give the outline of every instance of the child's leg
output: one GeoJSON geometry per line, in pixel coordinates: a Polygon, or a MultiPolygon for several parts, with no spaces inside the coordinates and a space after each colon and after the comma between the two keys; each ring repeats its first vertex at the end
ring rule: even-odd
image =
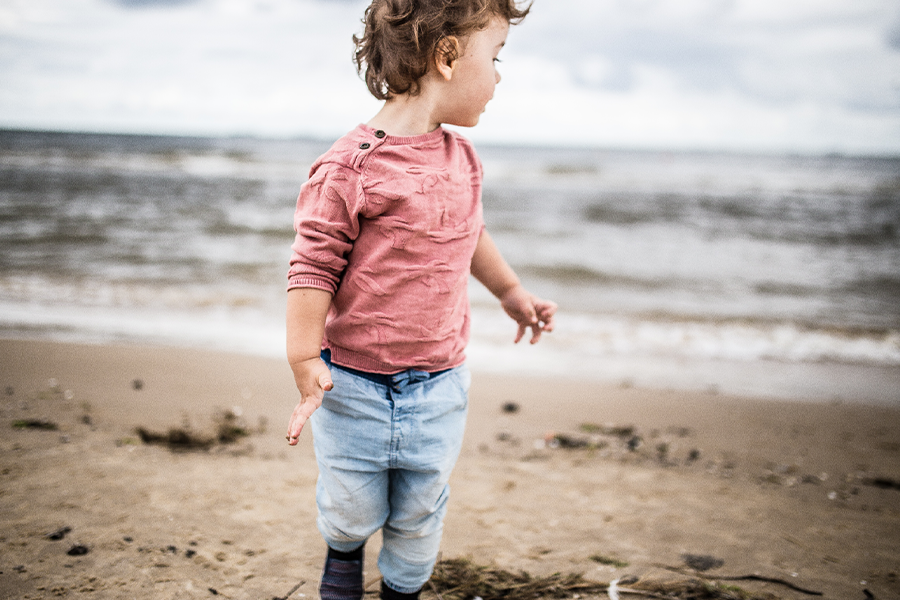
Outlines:
{"type": "Polygon", "coordinates": [[[467,409],[467,399],[470,377],[466,367],[459,367],[430,380],[392,387],[391,396],[394,406],[394,442],[391,447],[390,496],[390,513],[383,528],[383,544],[378,563],[385,584],[391,590],[406,594],[417,593],[430,577],[438,554],[449,493],[448,481],[461,447],[467,409]]]}
{"type": "Polygon", "coordinates": [[[439,551],[449,494],[449,486],[439,473],[419,473],[403,470],[392,471],[391,483],[392,513],[382,531],[383,545],[378,561],[379,568],[383,575],[386,585],[393,590],[404,593],[414,593],[421,589],[431,575],[439,551]]]}
{"type": "Polygon", "coordinates": [[[359,600],[362,596],[363,561],[362,548],[368,538],[383,525],[389,513],[388,500],[388,454],[391,435],[391,416],[390,403],[386,396],[386,388],[337,369],[331,369],[335,388],[326,394],[322,405],[311,417],[316,457],[320,472],[317,484],[318,527],[329,548],[319,593],[324,600],[359,600]]]}

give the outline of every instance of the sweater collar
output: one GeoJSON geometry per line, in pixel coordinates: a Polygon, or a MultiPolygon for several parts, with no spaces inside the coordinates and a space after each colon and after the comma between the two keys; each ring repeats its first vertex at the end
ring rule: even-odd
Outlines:
{"type": "Polygon", "coordinates": [[[398,136],[387,134],[379,135],[380,131],[365,124],[361,124],[356,128],[367,137],[373,137],[377,139],[382,139],[385,143],[398,144],[418,144],[441,140],[447,132],[441,125],[434,130],[428,133],[412,136],[398,136]]]}

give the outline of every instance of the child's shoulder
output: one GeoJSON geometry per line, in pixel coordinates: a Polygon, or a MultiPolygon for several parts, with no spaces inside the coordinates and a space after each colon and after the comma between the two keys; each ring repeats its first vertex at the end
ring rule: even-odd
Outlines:
{"type": "Polygon", "coordinates": [[[371,146],[372,142],[367,140],[370,136],[362,124],[355,128],[336,140],[326,152],[320,156],[316,163],[320,164],[324,162],[330,162],[342,164],[349,166],[354,164],[362,151],[366,150],[371,146]]]}

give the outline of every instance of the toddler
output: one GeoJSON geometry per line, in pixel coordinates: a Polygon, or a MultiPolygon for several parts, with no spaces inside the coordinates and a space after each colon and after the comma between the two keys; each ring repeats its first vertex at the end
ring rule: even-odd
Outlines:
{"type": "Polygon", "coordinates": [[[414,600],[431,575],[438,553],[449,490],[448,480],[461,448],[470,379],[463,355],[471,330],[467,286],[470,274],[487,287],[518,326],[515,343],[530,330],[532,344],[553,328],[556,305],[526,292],[484,228],[481,203],[482,167],[470,142],[441,125],[475,126],[500,80],[495,64],[510,27],[528,14],[512,0],[374,0],[365,12],[363,35],[355,38],[355,62],[371,93],[385,102],[377,115],[336,142],[313,166],[297,200],[287,302],[287,353],[301,398],[289,422],[288,441],[293,446],[309,419],[320,473],[316,491],[318,529],[329,546],[319,590],[323,600],[359,600],[363,595],[363,547],[370,536],[381,529],[383,545],[377,561],[382,576],[381,595],[386,600],[414,600]]]}

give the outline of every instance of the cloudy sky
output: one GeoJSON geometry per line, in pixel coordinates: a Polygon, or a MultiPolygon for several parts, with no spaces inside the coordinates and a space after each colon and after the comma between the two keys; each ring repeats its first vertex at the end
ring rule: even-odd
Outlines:
{"type": "MultiPolygon", "coordinates": [[[[665,148],[697,148],[821,152],[900,153],[900,3],[896,0],[536,0],[532,14],[512,31],[500,65],[503,80],[480,125],[466,134],[483,141],[665,148]]],[[[351,35],[358,32],[366,0],[0,0],[0,127],[153,133],[334,137],[370,117],[378,107],[353,69],[351,35]]]]}

